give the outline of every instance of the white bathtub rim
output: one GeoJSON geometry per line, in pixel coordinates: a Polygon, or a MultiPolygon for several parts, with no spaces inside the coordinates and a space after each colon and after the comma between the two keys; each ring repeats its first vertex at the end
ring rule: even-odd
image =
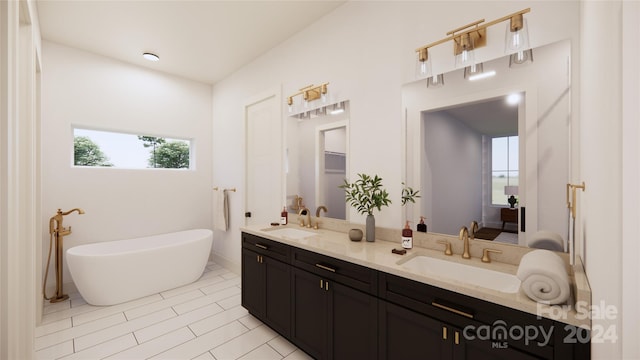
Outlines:
{"type": "Polygon", "coordinates": [[[188,230],[144,236],[129,239],[113,240],[77,245],[66,250],[67,256],[98,257],[104,257],[119,256],[147,251],[151,247],[155,249],[161,249],[175,247],[186,244],[199,241],[203,238],[212,237],[214,233],[209,229],[191,229],[188,230]],[[202,236],[175,241],[175,236],[179,234],[195,233],[196,232],[203,232],[202,236]],[[161,239],[165,238],[169,240],[163,244],[158,243],[159,238],[161,239]],[[97,250],[106,250],[110,251],[100,252],[94,252],[97,250]],[[132,247],[134,244],[138,246],[132,247]],[[140,246],[141,245],[149,245],[147,246],[140,246]]]}

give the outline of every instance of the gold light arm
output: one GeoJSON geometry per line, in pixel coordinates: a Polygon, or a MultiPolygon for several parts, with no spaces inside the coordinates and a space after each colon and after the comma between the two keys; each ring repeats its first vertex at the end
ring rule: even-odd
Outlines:
{"type": "Polygon", "coordinates": [[[312,101],[317,99],[328,92],[328,82],[316,86],[312,84],[302,88],[297,92],[287,97],[287,104],[291,106],[293,103],[293,99],[295,96],[302,95],[305,101],[312,101]]]}
{"type": "MultiPolygon", "coordinates": [[[[476,32],[479,38],[485,38],[486,30],[489,27],[508,20],[515,19],[514,22],[516,25],[511,25],[512,29],[517,30],[522,27],[522,15],[531,11],[531,8],[527,8],[483,24],[484,19],[479,20],[453,30],[447,32],[448,37],[442,39],[416,49],[416,52],[420,53],[420,51],[436,46],[449,41],[458,39],[462,37],[462,35],[469,34],[476,32]],[[467,28],[474,26],[474,28],[470,29],[467,28]],[[460,34],[459,31],[463,31],[460,34]]],[[[486,45],[482,42],[480,42],[474,46],[479,47],[486,45]]]]}

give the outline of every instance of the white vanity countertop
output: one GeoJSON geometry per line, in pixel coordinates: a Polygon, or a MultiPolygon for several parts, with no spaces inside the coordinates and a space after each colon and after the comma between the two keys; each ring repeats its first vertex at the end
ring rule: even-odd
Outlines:
{"type": "MultiPolygon", "coordinates": [[[[445,256],[444,252],[415,246],[404,255],[395,254],[390,251],[395,248],[401,249],[400,239],[396,242],[380,240],[373,242],[360,241],[356,242],[350,240],[347,233],[324,229],[314,230],[291,225],[271,227],[270,225],[241,227],[241,231],[293,246],[406,278],[522,311],[576,326],[590,328],[591,322],[585,311],[577,312],[574,306],[551,306],[538,303],[530,299],[521,291],[514,293],[505,293],[448,279],[432,274],[417,273],[406,268],[397,263],[417,255],[426,255],[431,257],[489,269],[515,275],[518,269],[516,265],[498,262],[484,263],[477,257],[470,259],[462,259],[459,253],[454,252],[453,256],[445,256]],[[268,231],[285,228],[299,229],[315,233],[316,235],[300,239],[279,236],[268,231]]],[[[570,275],[574,295],[589,290],[586,281],[576,281],[572,273],[570,275]],[[587,286],[586,290],[579,287],[587,286]]],[[[575,272],[576,277],[583,276],[582,268],[579,263],[575,272]]]]}

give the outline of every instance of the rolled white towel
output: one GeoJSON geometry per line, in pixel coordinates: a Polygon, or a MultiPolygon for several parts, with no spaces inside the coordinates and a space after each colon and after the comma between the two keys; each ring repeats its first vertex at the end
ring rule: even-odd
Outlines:
{"type": "Polygon", "coordinates": [[[564,303],[570,298],[570,285],[564,262],[560,256],[551,251],[545,250],[534,250],[524,255],[521,260],[517,273],[517,277],[522,281],[521,287],[528,297],[537,302],[551,305],[564,303]]]}
{"type": "Polygon", "coordinates": [[[558,234],[553,232],[547,231],[538,231],[529,238],[527,242],[528,247],[533,248],[544,249],[556,251],[564,251],[564,241],[562,237],[558,234]]]}

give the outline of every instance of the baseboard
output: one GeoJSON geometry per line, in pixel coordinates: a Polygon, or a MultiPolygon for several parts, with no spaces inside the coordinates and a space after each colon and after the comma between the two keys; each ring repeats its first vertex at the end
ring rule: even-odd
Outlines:
{"type": "Polygon", "coordinates": [[[241,276],[241,265],[233,261],[228,259],[225,257],[214,252],[212,252],[210,258],[216,263],[236,274],[241,276]]]}

